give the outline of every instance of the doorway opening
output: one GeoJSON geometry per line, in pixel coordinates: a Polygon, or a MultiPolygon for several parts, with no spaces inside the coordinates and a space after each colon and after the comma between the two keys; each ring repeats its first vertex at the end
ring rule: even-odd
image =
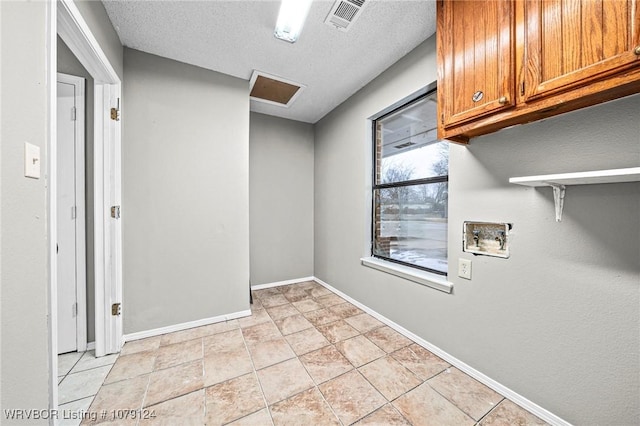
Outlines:
{"type": "Polygon", "coordinates": [[[87,350],[86,250],[85,210],[85,78],[59,73],[57,77],[57,175],[56,183],[57,225],[57,239],[56,246],[57,260],[58,354],[77,351],[81,352],[87,350]]]}
{"type": "MultiPolygon", "coordinates": [[[[110,211],[119,211],[121,192],[121,134],[120,115],[121,81],[73,0],[60,0],[53,2],[47,2],[48,18],[47,44],[48,48],[48,65],[47,84],[49,88],[48,106],[49,116],[47,159],[49,274],[49,405],[51,409],[58,409],[58,356],[60,343],[58,321],[62,321],[60,311],[67,309],[66,305],[58,305],[60,275],[58,261],[58,216],[66,216],[69,206],[59,206],[58,179],[64,176],[58,163],[58,149],[65,150],[58,140],[58,108],[57,41],[58,35],[93,79],[93,157],[86,160],[86,165],[93,168],[91,191],[93,198],[91,207],[93,211],[88,218],[93,220],[93,242],[89,245],[93,252],[93,272],[90,272],[95,284],[94,300],[95,318],[95,353],[97,357],[118,353],[122,345],[122,318],[119,310],[112,316],[112,305],[120,306],[122,301],[121,244],[121,226],[119,215],[111,216],[110,211]]],[[[76,301],[78,297],[78,286],[76,282],[76,301]]],[[[79,216],[76,203],[75,216],[79,216]]],[[[86,350],[86,324],[84,341],[86,350]]]]}

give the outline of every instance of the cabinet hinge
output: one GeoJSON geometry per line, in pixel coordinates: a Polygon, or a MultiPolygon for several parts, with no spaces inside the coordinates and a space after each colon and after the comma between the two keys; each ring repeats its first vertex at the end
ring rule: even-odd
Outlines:
{"type": "Polygon", "coordinates": [[[520,95],[523,96],[524,96],[525,92],[525,83],[523,80],[520,85],[520,95]]]}
{"type": "Polygon", "coordinates": [[[78,313],[78,304],[77,302],[72,305],[72,315],[73,317],[77,317],[78,313]]]}
{"type": "Polygon", "coordinates": [[[441,114],[441,124],[445,125],[444,124],[444,114],[441,114]]]}
{"type": "Polygon", "coordinates": [[[71,209],[71,215],[72,219],[76,219],[77,217],[77,206],[72,206],[71,209]]]}
{"type": "Polygon", "coordinates": [[[76,121],[77,117],[76,119],[76,107],[72,107],[71,110],[71,119],[72,121],[76,121]]]}

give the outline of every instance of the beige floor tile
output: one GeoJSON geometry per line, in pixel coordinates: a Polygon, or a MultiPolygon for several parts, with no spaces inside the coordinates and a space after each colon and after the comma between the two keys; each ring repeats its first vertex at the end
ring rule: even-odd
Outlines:
{"type": "Polygon", "coordinates": [[[329,345],[315,351],[306,354],[300,357],[300,360],[315,382],[316,384],[320,384],[348,372],[354,368],[350,362],[333,346],[329,345]]]}
{"type": "Polygon", "coordinates": [[[334,294],[330,294],[316,298],[316,301],[324,306],[328,308],[329,307],[345,303],[345,300],[338,296],[334,294]]]}
{"type": "Polygon", "coordinates": [[[314,287],[310,290],[307,291],[309,291],[311,296],[316,299],[323,296],[334,294],[329,290],[322,286],[316,286],[318,287],[314,287]]]}
{"type": "Polygon", "coordinates": [[[299,301],[293,302],[292,305],[296,307],[299,311],[303,313],[323,309],[324,306],[312,299],[305,299],[299,301]]]}
{"type": "Polygon", "coordinates": [[[457,369],[452,367],[439,374],[428,381],[432,388],[433,388],[472,418],[478,421],[497,405],[504,397],[457,369]]]}
{"type": "Polygon", "coordinates": [[[239,322],[240,327],[245,328],[249,327],[266,322],[270,322],[271,318],[265,309],[257,309],[252,311],[252,316],[245,317],[238,319],[238,324],[239,322]]]}
{"type": "Polygon", "coordinates": [[[203,389],[157,404],[142,411],[141,413],[144,417],[140,418],[139,426],[172,426],[176,425],[187,426],[200,426],[206,423],[204,421],[205,408],[204,410],[205,392],[203,389]]]}
{"type": "Polygon", "coordinates": [[[367,425],[368,426],[412,426],[391,404],[386,404],[381,408],[354,424],[356,425],[361,426],[367,425]]]}
{"type": "Polygon", "coordinates": [[[119,354],[113,354],[95,358],[95,351],[88,351],[83,354],[81,359],[74,365],[70,372],[73,373],[90,369],[114,364],[119,354]]]}
{"type": "Polygon", "coordinates": [[[199,360],[184,364],[151,373],[150,377],[148,390],[145,398],[144,405],[146,407],[201,389],[204,385],[203,374],[203,360],[199,360]]]}
{"type": "Polygon", "coordinates": [[[336,347],[355,367],[359,367],[381,357],[385,356],[384,352],[365,337],[362,335],[346,340],[336,343],[336,347]]]}
{"type": "Polygon", "coordinates": [[[275,321],[276,326],[278,327],[283,335],[286,335],[294,333],[313,327],[313,325],[301,314],[297,314],[295,315],[286,317],[275,321]]]}
{"type": "Polygon", "coordinates": [[[356,329],[352,327],[343,320],[339,320],[329,324],[318,326],[317,329],[326,337],[329,342],[334,343],[356,336],[360,334],[356,329]]]}
{"type": "Polygon", "coordinates": [[[413,344],[393,353],[392,357],[398,361],[415,374],[422,380],[426,380],[440,373],[450,366],[448,363],[420,346],[413,344]]]}
{"type": "Polygon", "coordinates": [[[211,353],[204,358],[204,382],[205,386],[210,386],[249,373],[253,370],[252,361],[245,347],[229,351],[211,353]]]}
{"type": "Polygon", "coordinates": [[[363,311],[358,308],[350,303],[341,303],[336,305],[335,305],[328,308],[330,311],[338,315],[342,319],[357,315],[363,314],[363,311]]]}
{"type": "Polygon", "coordinates": [[[265,408],[255,413],[249,415],[233,422],[228,424],[228,426],[267,426],[273,424],[268,409],[265,408]]]}
{"type": "Polygon", "coordinates": [[[266,322],[254,326],[242,329],[243,336],[247,344],[249,345],[268,340],[270,340],[282,337],[281,333],[277,326],[272,322],[266,322]]]}
{"type": "Polygon", "coordinates": [[[270,407],[271,414],[273,421],[276,426],[285,425],[295,426],[302,425],[341,425],[320,393],[316,388],[313,388],[295,395],[290,398],[275,404],[270,407]]]}
{"type": "Polygon", "coordinates": [[[153,371],[153,367],[155,363],[156,351],[145,351],[119,357],[105,380],[105,384],[111,383],[131,378],[150,373],[153,371]]]}
{"type": "Polygon", "coordinates": [[[278,306],[271,308],[266,308],[267,312],[272,319],[274,321],[290,316],[295,315],[300,313],[292,304],[288,303],[287,304],[278,306]]]}
{"type": "Polygon", "coordinates": [[[426,382],[395,400],[393,404],[410,423],[416,426],[423,425],[455,425],[459,426],[470,425],[474,425],[474,421],[445,398],[432,389],[427,383],[426,382]]]}
{"type": "Polygon", "coordinates": [[[341,319],[338,315],[330,311],[326,308],[323,309],[306,312],[305,311],[304,316],[316,327],[334,322],[341,319]]]}
{"type": "Polygon", "coordinates": [[[296,354],[299,356],[323,347],[329,345],[328,340],[315,328],[310,328],[296,333],[284,336],[296,354]]]}
{"type": "Polygon", "coordinates": [[[156,350],[160,345],[161,340],[162,336],[156,336],[147,338],[133,341],[126,342],[119,355],[127,355],[139,352],[156,350]]]}
{"type": "Polygon", "coordinates": [[[504,399],[498,406],[479,422],[479,425],[484,426],[523,426],[546,425],[548,424],[536,416],[520,407],[514,403],[506,399],[504,399]]]}
{"type": "Polygon", "coordinates": [[[313,387],[314,383],[298,359],[295,358],[290,360],[268,367],[257,372],[264,394],[268,404],[272,404],[290,397],[295,394],[313,387]]]}
{"type": "Polygon", "coordinates": [[[280,288],[278,287],[271,287],[269,288],[257,290],[254,291],[254,296],[255,296],[261,300],[263,300],[269,297],[276,296],[281,294],[280,288]]]}
{"type": "Polygon", "coordinates": [[[170,345],[161,347],[156,352],[156,359],[155,361],[154,370],[158,370],[171,367],[195,360],[201,359],[203,356],[203,343],[202,338],[195,339],[170,345]]]}
{"type": "Polygon", "coordinates": [[[273,295],[265,298],[261,298],[262,305],[266,308],[270,308],[282,305],[288,304],[289,300],[286,299],[284,295],[280,294],[276,294],[278,295],[273,295]]]}
{"type": "Polygon", "coordinates": [[[88,397],[96,394],[102,385],[112,366],[109,365],[75,373],[68,374],[58,386],[58,403],[63,404],[88,397]]]}
{"type": "Polygon", "coordinates": [[[423,382],[393,358],[386,356],[361,367],[359,369],[362,374],[387,400],[391,401],[403,394],[416,387],[423,382]]]}
{"type": "Polygon", "coordinates": [[[282,293],[290,302],[294,302],[309,299],[312,297],[305,289],[300,287],[297,285],[291,285],[283,288],[282,293]]]}
{"type": "Polygon", "coordinates": [[[228,331],[203,338],[203,353],[205,357],[215,353],[240,350],[245,348],[245,344],[241,328],[228,331]]]}
{"type": "Polygon", "coordinates": [[[255,369],[258,370],[269,366],[295,357],[295,354],[285,339],[281,337],[276,339],[264,341],[249,345],[249,349],[255,369]]]}
{"type": "Polygon", "coordinates": [[[58,370],[57,375],[62,376],[68,374],[75,365],[81,358],[84,354],[81,352],[71,352],[69,353],[62,354],[58,356],[58,370]]]}
{"type": "Polygon", "coordinates": [[[319,389],[331,407],[343,424],[350,424],[366,416],[379,408],[386,403],[385,399],[371,384],[367,382],[357,370],[352,371],[342,375],[319,386],[319,389]]]}
{"type": "Polygon", "coordinates": [[[376,328],[383,326],[384,324],[368,314],[364,313],[359,315],[353,316],[345,319],[346,322],[362,333],[365,333],[376,328]]]}
{"type": "MultiPolygon", "coordinates": [[[[111,410],[140,410],[142,406],[143,401],[149,380],[149,376],[145,375],[107,385],[101,387],[91,405],[90,412],[100,414],[104,411],[111,414],[111,410]]],[[[94,424],[106,422],[114,419],[108,415],[104,418],[100,415],[93,421],[83,422],[83,424],[94,424]]]]}
{"type": "Polygon", "coordinates": [[[247,415],[255,412],[265,407],[265,402],[258,382],[254,373],[250,373],[231,380],[212,386],[206,389],[206,420],[209,425],[224,424],[239,419],[247,415]]]}
{"type": "Polygon", "coordinates": [[[365,334],[366,337],[387,353],[392,353],[404,347],[411,345],[413,342],[398,332],[387,326],[383,326],[370,331],[365,334]]]}
{"type": "Polygon", "coordinates": [[[260,299],[254,295],[253,298],[252,302],[250,307],[252,311],[253,311],[264,308],[260,299]]]}
{"type": "Polygon", "coordinates": [[[307,281],[299,283],[295,285],[307,291],[309,291],[315,288],[323,288],[320,284],[316,282],[311,280],[312,281],[307,281]]]}
{"type": "Polygon", "coordinates": [[[180,331],[166,334],[161,337],[161,346],[171,345],[176,343],[183,342],[231,330],[238,328],[239,324],[235,321],[226,321],[180,331]]]}

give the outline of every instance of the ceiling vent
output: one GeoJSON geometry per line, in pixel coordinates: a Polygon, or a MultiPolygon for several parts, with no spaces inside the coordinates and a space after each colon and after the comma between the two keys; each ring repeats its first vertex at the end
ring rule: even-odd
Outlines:
{"type": "Polygon", "coordinates": [[[301,93],[305,86],[285,79],[254,70],[253,74],[250,81],[250,99],[253,100],[284,107],[289,107],[301,93]]]}
{"type": "Polygon", "coordinates": [[[337,0],[326,19],[325,23],[336,28],[341,31],[347,32],[360,15],[365,2],[370,0],[337,0]]]}

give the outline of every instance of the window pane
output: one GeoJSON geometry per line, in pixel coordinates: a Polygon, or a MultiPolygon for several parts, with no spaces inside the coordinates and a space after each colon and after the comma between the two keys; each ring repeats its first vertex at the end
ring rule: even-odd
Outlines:
{"type": "Polygon", "coordinates": [[[447,272],[447,225],[448,215],[447,208],[448,186],[446,182],[380,189],[374,190],[374,235],[373,254],[379,256],[407,263],[445,273],[447,272]]]}
{"type": "Polygon", "coordinates": [[[378,148],[376,152],[378,170],[376,183],[386,183],[448,175],[448,143],[438,141],[436,126],[436,97],[435,93],[376,121],[376,127],[378,148]]]}

